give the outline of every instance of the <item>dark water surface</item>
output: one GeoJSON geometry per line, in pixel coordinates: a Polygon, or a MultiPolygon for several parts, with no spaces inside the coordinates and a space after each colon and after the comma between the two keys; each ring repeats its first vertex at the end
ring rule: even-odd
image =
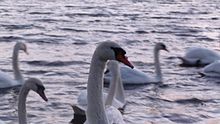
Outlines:
{"type": "MultiPolygon", "coordinates": [[[[128,103],[123,116],[127,124],[206,124],[212,121],[215,124],[220,123],[220,89],[220,80],[209,78],[199,78],[198,73],[202,68],[186,68],[177,66],[181,62],[173,57],[183,54],[186,48],[193,46],[198,46],[205,47],[216,50],[220,53],[220,4],[219,0],[127,0],[120,1],[116,0],[94,0],[92,1],[82,0],[0,0],[0,65],[1,69],[7,72],[12,76],[11,61],[12,48],[16,41],[25,41],[28,46],[29,55],[20,54],[20,66],[25,78],[30,77],[36,77],[44,81],[49,102],[46,103],[36,94],[31,91],[27,101],[28,121],[33,124],[67,124],[72,118],[73,112],[69,104],[76,103],[77,97],[80,91],[86,88],[86,85],[91,57],[97,44],[103,41],[116,41],[126,50],[129,58],[137,68],[149,74],[153,75],[154,71],[153,60],[153,47],[156,42],[161,42],[165,43],[170,51],[170,53],[161,52],[161,61],[164,77],[164,87],[158,87],[154,85],[147,85],[136,87],[129,87],[125,92],[128,103]]],[[[13,90],[7,90],[0,93],[0,119],[9,124],[13,124],[17,123],[17,93],[13,90]]]]}

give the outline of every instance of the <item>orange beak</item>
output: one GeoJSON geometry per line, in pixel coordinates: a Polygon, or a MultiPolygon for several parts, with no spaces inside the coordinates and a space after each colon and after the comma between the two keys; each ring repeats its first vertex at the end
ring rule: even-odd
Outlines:
{"type": "Polygon", "coordinates": [[[133,69],[135,67],[129,62],[128,57],[127,57],[122,54],[118,54],[116,57],[116,59],[120,62],[121,62],[130,67],[133,69]]]}

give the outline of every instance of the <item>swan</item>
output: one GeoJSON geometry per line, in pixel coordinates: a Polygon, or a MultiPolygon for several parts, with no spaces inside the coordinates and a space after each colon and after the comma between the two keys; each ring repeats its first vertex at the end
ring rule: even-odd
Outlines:
{"type": "Polygon", "coordinates": [[[1,120],[0,120],[0,124],[6,124],[1,120]]]}
{"type": "Polygon", "coordinates": [[[213,77],[220,78],[220,60],[218,60],[208,65],[203,68],[201,73],[199,73],[203,76],[213,77]]]}
{"type": "MultiPolygon", "coordinates": [[[[120,69],[121,73],[121,77],[123,84],[144,84],[158,82],[162,82],[162,76],[160,64],[159,59],[159,51],[162,50],[168,51],[165,45],[165,44],[159,42],[158,44],[157,42],[154,48],[154,62],[156,75],[155,77],[151,77],[147,75],[143,72],[137,69],[132,69],[125,66],[121,66],[120,69]]],[[[111,75],[110,73],[106,73],[105,76],[105,83],[109,83],[110,77],[111,79],[111,75]]]]}
{"type": "Polygon", "coordinates": [[[183,66],[204,66],[209,64],[217,60],[220,60],[220,54],[219,54],[216,52],[212,50],[205,48],[196,47],[192,47],[188,49],[187,48],[185,55],[182,57],[176,57],[179,58],[181,61],[182,59],[182,64],[179,65],[183,66]]]}
{"type": "Polygon", "coordinates": [[[21,50],[25,52],[27,54],[28,54],[27,49],[27,45],[26,47],[25,43],[21,42],[17,42],[14,47],[12,59],[12,64],[14,73],[14,77],[15,79],[12,78],[4,72],[0,71],[0,88],[6,88],[20,85],[24,84],[24,80],[22,75],[21,74],[19,67],[18,58],[19,50],[21,50]]]}
{"type": "Polygon", "coordinates": [[[27,124],[26,113],[26,99],[28,94],[30,90],[32,90],[38,94],[40,95],[43,100],[48,101],[48,100],[44,92],[45,88],[43,85],[43,84],[39,79],[33,78],[29,78],[24,84],[21,89],[19,93],[18,104],[18,112],[19,124],[27,124]]]}
{"type": "MultiPolygon", "coordinates": [[[[119,67],[118,62],[114,60],[110,60],[107,64],[108,69],[109,69],[113,76],[112,77],[111,81],[112,83],[110,85],[108,94],[104,92],[103,95],[104,98],[103,99],[105,103],[105,105],[111,105],[115,107],[116,108],[120,109],[124,108],[124,107],[126,103],[124,92],[124,88],[122,83],[121,80],[120,71],[119,67]]],[[[85,115],[85,113],[87,106],[87,92],[86,90],[82,90],[80,94],[77,101],[78,103],[78,105],[72,105],[72,109],[73,108],[75,114],[80,115],[85,115]]]]}
{"type": "Polygon", "coordinates": [[[104,71],[106,64],[107,60],[116,60],[125,64],[132,68],[133,68],[133,65],[128,61],[126,55],[125,57],[126,52],[116,43],[112,42],[102,42],[102,43],[98,45],[92,57],[89,74],[87,88],[88,95],[87,96],[88,105],[87,106],[86,116],[87,120],[86,120],[85,124],[125,124],[122,117],[121,113],[115,107],[111,106],[106,106],[103,102],[103,79],[104,71]]]}
{"type": "MultiPolygon", "coordinates": [[[[41,96],[43,100],[48,101],[48,100],[44,92],[45,88],[43,85],[43,84],[39,79],[33,78],[28,78],[30,79],[26,80],[19,93],[18,100],[18,114],[19,124],[27,124],[26,111],[26,99],[28,94],[30,90],[32,90],[41,96]]],[[[4,122],[0,120],[0,124],[5,124],[4,122]]]]}

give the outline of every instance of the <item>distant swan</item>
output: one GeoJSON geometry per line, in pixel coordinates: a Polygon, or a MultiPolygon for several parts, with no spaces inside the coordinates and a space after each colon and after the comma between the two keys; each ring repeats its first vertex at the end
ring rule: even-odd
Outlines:
{"type": "Polygon", "coordinates": [[[48,101],[47,97],[46,97],[44,92],[45,88],[40,80],[35,78],[32,78],[28,79],[22,87],[19,93],[18,110],[18,112],[19,124],[27,124],[26,113],[26,99],[28,94],[30,90],[32,90],[41,96],[43,100],[48,101]]]}
{"type": "Polygon", "coordinates": [[[6,124],[4,122],[0,120],[0,124],[6,124]]]}
{"type": "Polygon", "coordinates": [[[217,60],[220,60],[220,54],[219,54],[216,52],[212,50],[205,48],[196,47],[192,47],[188,49],[187,50],[184,56],[185,57],[177,57],[182,60],[182,64],[179,65],[183,66],[204,66],[209,64],[217,60]]]}
{"type": "MultiPolygon", "coordinates": [[[[105,103],[105,105],[111,105],[115,107],[116,108],[120,109],[124,107],[126,102],[125,99],[123,84],[122,85],[120,71],[119,67],[118,62],[114,60],[110,60],[107,64],[108,68],[113,76],[112,77],[110,86],[108,94],[107,93],[103,93],[104,97],[103,99],[105,103]]],[[[87,107],[87,91],[85,90],[83,90],[80,94],[78,98],[78,105],[74,105],[72,106],[75,114],[84,115],[87,107]]]]}
{"type": "MultiPolygon", "coordinates": [[[[133,69],[123,66],[120,68],[122,79],[123,84],[144,84],[158,82],[162,82],[162,76],[160,64],[159,59],[159,51],[162,50],[168,51],[166,47],[163,43],[156,43],[154,50],[154,61],[156,77],[151,77],[147,75],[143,72],[137,69],[133,69]]],[[[105,74],[105,82],[108,83],[109,83],[111,76],[111,75],[112,74],[109,73],[105,74]]]]}
{"type": "Polygon", "coordinates": [[[202,74],[204,76],[213,77],[220,78],[220,60],[219,60],[217,61],[216,61],[208,65],[203,68],[201,73],[199,74],[202,74]]]}
{"type": "Polygon", "coordinates": [[[6,88],[15,86],[24,84],[24,80],[20,71],[18,62],[18,58],[19,50],[23,50],[26,54],[27,53],[27,49],[26,45],[22,42],[17,42],[14,47],[12,59],[12,64],[14,73],[14,77],[15,79],[12,78],[4,72],[0,71],[0,88],[6,88]]]}
{"type": "Polygon", "coordinates": [[[102,93],[103,87],[103,79],[104,71],[106,64],[107,60],[116,60],[121,62],[133,68],[133,67],[130,62],[129,62],[125,56],[126,52],[117,44],[113,42],[102,42],[96,49],[93,55],[90,67],[88,82],[87,89],[88,94],[87,96],[88,102],[86,114],[87,121],[84,123],[89,124],[125,124],[125,122],[124,122],[121,114],[115,107],[111,106],[106,106],[103,102],[103,91],[102,93]]]}

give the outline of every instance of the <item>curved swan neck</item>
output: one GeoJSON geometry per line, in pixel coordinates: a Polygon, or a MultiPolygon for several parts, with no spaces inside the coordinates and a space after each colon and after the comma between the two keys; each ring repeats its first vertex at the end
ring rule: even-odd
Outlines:
{"type": "Polygon", "coordinates": [[[108,105],[110,105],[111,107],[114,98],[116,94],[116,90],[118,90],[118,82],[119,84],[118,79],[118,74],[113,71],[115,70],[111,71],[112,77],[109,90],[108,96],[107,96],[105,104],[108,105]]]}
{"type": "MultiPolygon", "coordinates": [[[[118,83],[116,94],[115,96],[117,100],[121,101],[123,103],[127,102],[125,100],[125,96],[123,84],[121,79],[121,75],[119,71],[118,76],[118,80],[117,85],[118,83]]],[[[120,69],[117,70],[120,71],[120,69]]]]}
{"type": "Polygon", "coordinates": [[[15,45],[12,58],[13,63],[12,61],[13,66],[14,76],[15,80],[22,82],[23,80],[23,78],[20,71],[18,62],[19,48],[17,45],[15,45]]]}
{"type": "Polygon", "coordinates": [[[106,117],[105,109],[103,101],[103,96],[102,92],[103,86],[103,78],[104,70],[106,63],[106,61],[101,61],[95,53],[94,53],[90,67],[89,78],[88,77],[87,94],[88,92],[87,98],[88,102],[86,115],[89,123],[92,124],[108,124],[107,115],[106,117]]]}
{"type": "Polygon", "coordinates": [[[162,80],[162,76],[160,64],[159,57],[159,50],[156,46],[154,49],[154,60],[155,68],[156,78],[160,83],[162,80]]]}
{"type": "Polygon", "coordinates": [[[29,92],[29,88],[28,90],[25,86],[23,86],[20,91],[19,95],[18,108],[18,112],[19,124],[27,124],[26,113],[26,99],[29,92]]]}

